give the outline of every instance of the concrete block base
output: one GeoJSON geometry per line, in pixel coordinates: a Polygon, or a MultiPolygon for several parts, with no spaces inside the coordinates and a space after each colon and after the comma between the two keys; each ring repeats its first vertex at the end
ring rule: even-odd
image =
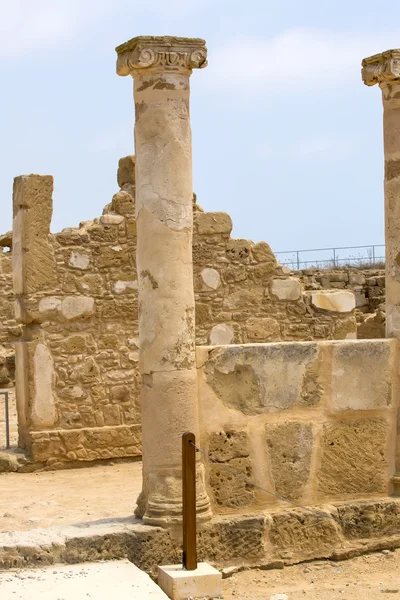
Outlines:
{"type": "Polygon", "coordinates": [[[170,565],[158,567],[158,584],[171,600],[186,600],[189,598],[214,598],[222,595],[222,574],[207,563],[198,563],[197,570],[188,571],[183,569],[182,565],[170,565]]]}

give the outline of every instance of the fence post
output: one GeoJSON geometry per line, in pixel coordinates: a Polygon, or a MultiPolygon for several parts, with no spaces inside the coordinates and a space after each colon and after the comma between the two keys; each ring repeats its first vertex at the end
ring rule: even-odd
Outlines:
{"type": "Polygon", "coordinates": [[[5,392],[0,392],[4,397],[5,401],[5,418],[6,440],[6,449],[8,449],[11,447],[10,442],[10,434],[9,413],[9,394],[6,390],[5,392]]]}
{"type": "Polygon", "coordinates": [[[296,251],[297,257],[297,270],[300,270],[299,252],[300,251],[296,251]]]}
{"type": "Polygon", "coordinates": [[[375,247],[373,244],[372,248],[373,254],[373,264],[375,264],[375,247]]]}
{"type": "Polygon", "coordinates": [[[182,486],[183,496],[182,500],[183,504],[183,567],[187,570],[195,570],[197,567],[196,544],[196,463],[195,435],[190,432],[185,432],[182,437],[182,486]]]}
{"type": "Polygon", "coordinates": [[[333,263],[335,268],[336,264],[336,252],[335,250],[337,249],[333,248],[333,263]]]}

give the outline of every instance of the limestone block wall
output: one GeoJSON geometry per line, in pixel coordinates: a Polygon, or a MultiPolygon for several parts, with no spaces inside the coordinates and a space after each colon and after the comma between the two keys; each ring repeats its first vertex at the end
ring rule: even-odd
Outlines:
{"type": "Polygon", "coordinates": [[[15,377],[15,362],[13,345],[19,337],[21,333],[21,329],[15,320],[14,311],[14,297],[12,278],[12,256],[10,252],[3,252],[3,248],[0,246],[0,287],[1,291],[0,298],[0,387],[11,385],[15,377]]]}
{"type": "Polygon", "coordinates": [[[252,512],[281,504],[277,499],[251,487],[222,468],[226,466],[261,486],[294,502],[307,505],[340,500],[390,495],[395,465],[399,375],[398,371],[399,349],[398,340],[365,340],[261,344],[257,345],[197,347],[202,447],[217,463],[205,460],[208,491],[216,513],[252,512]]]}
{"type": "Polygon", "coordinates": [[[48,234],[52,212],[52,178],[33,175],[16,178],[14,186],[14,222],[13,269],[18,319],[23,325],[23,339],[16,344],[16,383],[20,446],[30,449],[34,461],[46,462],[82,461],[140,455],[140,419],[137,401],[139,384],[137,365],[138,358],[135,247],[136,243],[133,194],[134,162],[124,161],[119,172],[121,188],[100,218],[84,223],[77,229],[68,228],[55,235],[48,234]]]}
{"type": "Polygon", "coordinates": [[[328,339],[356,338],[355,303],[353,293],[345,290],[333,291],[329,294],[313,294],[305,290],[299,278],[287,274],[277,261],[267,242],[254,243],[250,240],[230,238],[232,223],[228,213],[207,213],[195,209],[194,218],[193,259],[196,302],[196,335],[198,344],[219,344],[328,339]],[[332,302],[325,302],[328,297],[332,302]]]}
{"type": "Polygon", "coordinates": [[[347,267],[342,269],[328,270],[322,270],[312,269],[297,271],[296,274],[302,282],[305,290],[347,289],[354,292],[356,301],[357,339],[385,338],[385,324],[386,320],[385,307],[385,269],[358,269],[347,267]]]}
{"type": "MultiPolygon", "coordinates": [[[[16,178],[14,187],[13,270],[7,274],[9,287],[13,274],[16,299],[17,329],[23,331],[21,341],[16,344],[17,368],[17,395],[20,445],[29,449],[35,461],[52,464],[120,457],[140,456],[140,430],[138,352],[138,317],[136,260],[135,175],[134,156],[120,160],[118,172],[119,190],[105,208],[102,216],[50,235],[53,178],[34,175],[16,178]]],[[[318,297],[304,290],[298,278],[288,275],[278,264],[268,244],[230,238],[232,223],[227,213],[204,213],[194,200],[194,229],[193,248],[196,308],[196,335],[198,344],[256,343],[285,340],[341,339],[355,336],[354,295],[348,290],[333,291],[318,297]]]]}

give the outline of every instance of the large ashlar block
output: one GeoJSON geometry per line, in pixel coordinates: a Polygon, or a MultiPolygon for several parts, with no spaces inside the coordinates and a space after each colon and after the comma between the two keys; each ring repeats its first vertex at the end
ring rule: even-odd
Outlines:
{"type": "Polygon", "coordinates": [[[311,423],[293,422],[287,422],[282,424],[272,425],[266,425],[266,438],[271,469],[276,492],[281,495],[292,500],[299,499],[302,495],[310,475],[311,459],[313,444],[313,435],[311,423]]]}
{"type": "Polygon", "coordinates": [[[368,418],[328,423],[324,426],[322,441],[322,450],[319,469],[317,473],[318,488],[321,493],[330,497],[338,497],[377,493],[388,493],[390,475],[387,454],[387,443],[389,431],[389,423],[384,417],[368,418]]]}
{"type": "MultiPolygon", "coordinates": [[[[299,556],[310,559],[319,556],[330,556],[334,545],[342,541],[338,524],[329,518],[319,517],[299,509],[284,511],[272,515],[272,522],[269,529],[269,539],[277,551],[277,556],[287,559],[299,556]]],[[[325,513],[328,517],[332,514],[326,510],[319,508],[320,513],[325,513]]]]}
{"type": "Polygon", "coordinates": [[[46,344],[36,341],[29,342],[17,342],[16,347],[16,386],[17,406],[20,438],[24,444],[29,430],[55,426],[57,419],[57,413],[54,394],[55,375],[53,358],[46,344]]]}
{"type": "Polygon", "coordinates": [[[158,584],[171,600],[186,600],[189,598],[215,598],[222,595],[222,574],[207,563],[198,563],[197,569],[190,571],[183,569],[182,565],[171,565],[163,566],[158,568],[158,584]]]}
{"type": "Polygon", "coordinates": [[[395,357],[396,340],[370,340],[368,341],[344,342],[333,344],[332,369],[332,383],[331,406],[334,412],[350,410],[366,410],[383,409],[391,406],[393,390],[393,361],[395,357]]]}
{"type": "Polygon", "coordinates": [[[13,199],[13,265],[14,289],[17,294],[29,294],[51,287],[56,287],[57,281],[56,263],[53,248],[49,240],[50,226],[52,214],[52,203],[53,181],[52,176],[30,175],[25,175],[14,178],[13,199]]]}
{"type": "Polygon", "coordinates": [[[200,235],[226,234],[230,234],[233,226],[231,218],[229,214],[222,212],[199,213],[201,212],[195,214],[194,220],[194,224],[197,229],[197,233],[200,235]]]}
{"type": "Polygon", "coordinates": [[[313,305],[317,308],[332,312],[345,313],[353,311],[356,305],[355,296],[353,292],[346,290],[342,290],[340,291],[319,291],[311,293],[311,300],[313,305]]]}
{"type": "Polygon", "coordinates": [[[302,290],[300,281],[294,278],[290,278],[286,279],[273,279],[271,283],[271,292],[278,300],[289,301],[294,301],[298,300],[301,296],[302,290]]]}
{"type": "Polygon", "coordinates": [[[247,345],[243,346],[235,345],[217,348],[212,352],[204,367],[206,381],[225,405],[249,415],[288,409],[296,405],[312,406],[319,403],[323,394],[323,386],[321,380],[324,370],[324,365],[321,358],[324,348],[320,349],[316,343],[299,342],[301,343],[283,343],[247,345]]]}

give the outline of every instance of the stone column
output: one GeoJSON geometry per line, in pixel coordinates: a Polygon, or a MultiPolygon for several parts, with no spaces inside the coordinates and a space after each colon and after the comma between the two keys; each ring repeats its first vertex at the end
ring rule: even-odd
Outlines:
{"type": "Polygon", "coordinates": [[[386,263],[386,336],[400,338],[400,50],[391,50],[362,60],[362,77],[365,85],[372,86],[378,83],[382,91],[383,105],[384,154],[385,168],[384,188],[385,192],[385,227],[386,263]]]}
{"type": "MultiPolygon", "coordinates": [[[[182,38],[140,36],[118,47],[117,73],[123,76],[130,75],[134,78],[136,181],[137,258],[139,309],[139,366],[142,378],[143,485],[136,512],[146,523],[164,525],[180,522],[182,513],[181,435],[189,430],[199,434],[198,421],[197,379],[195,361],[195,334],[192,248],[193,206],[191,133],[189,111],[189,78],[193,68],[205,68],[207,53],[204,40],[182,38]]],[[[203,469],[200,461],[198,466],[197,499],[199,520],[211,517],[209,501],[205,490],[203,469]]]]}
{"type": "MultiPolygon", "coordinates": [[[[362,80],[368,86],[379,84],[382,91],[383,107],[384,161],[385,231],[386,257],[385,277],[386,287],[386,336],[400,338],[400,49],[387,51],[362,60],[362,80]]],[[[399,421],[397,434],[395,468],[396,473],[392,480],[394,487],[394,494],[400,497],[400,423],[399,421]]]]}

